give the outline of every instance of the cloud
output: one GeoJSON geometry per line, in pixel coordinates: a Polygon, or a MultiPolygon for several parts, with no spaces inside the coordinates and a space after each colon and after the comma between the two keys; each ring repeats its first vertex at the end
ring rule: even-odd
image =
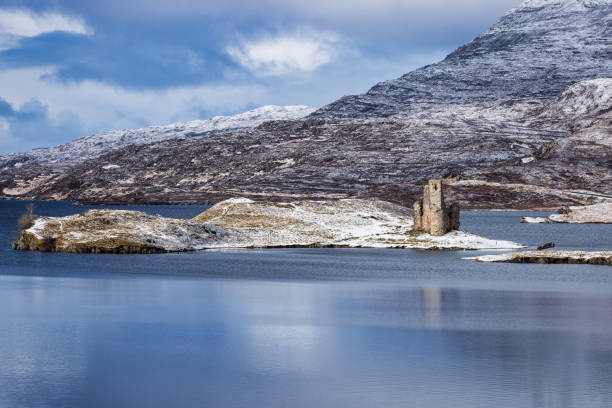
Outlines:
{"type": "MultiPolygon", "coordinates": [[[[287,19],[313,20],[338,22],[343,21],[356,26],[368,25],[374,27],[385,21],[412,21],[427,14],[433,17],[444,17],[462,15],[484,14],[495,17],[518,4],[522,0],[498,0],[494,2],[487,0],[335,0],[260,0],[256,1],[248,0],[205,1],[199,0],[107,0],[103,2],[91,2],[87,6],[98,14],[103,14],[132,19],[178,19],[186,16],[200,18],[206,17],[223,18],[230,16],[235,20],[243,20],[255,18],[261,21],[270,18],[278,21],[280,17],[287,19]]],[[[83,0],[63,0],[69,3],[81,4],[83,0]]]]}
{"type": "Polygon", "coordinates": [[[93,29],[88,26],[81,18],[73,17],[54,12],[50,12],[36,13],[27,9],[5,9],[0,11],[0,33],[26,37],[32,37],[44,33],[56,31],[62,31],[75,34],[88,35],[93,34],[93,29]]]}
{"type": "Polygon", "coordinates": [[[188,33],[184,32],[185,28],[179,25],[161,26],[130,25],[118,29],[113,22],[94,21],[98,30],[95,36],[76,35],[65,31],[55,31],[31,37],[19,37],[18,42],[9,47],[0,47],[0,70],[21,68],[54,66],[54,70],[49,75],[56,80],[64,82],[78,82],[88,80],[103,82],[117,86],[135,89],[160,89],[183,85],[194,85],[221,80],[229,69],[237,69],[236,64],[226,55],[223,44],[228,41],[214,40],[208,31],[210,27],[198,28],[188,33]]]}
{"type": "Polygon", "coordinates": [[[74,17],[55,12],[42,12],[38,13],[28,9],[0,9],[0,49],[8,49],[17,45],[22,38],[35,37],[42,34],[59,31],[80,35],[92,35],[95,31],[90,27],[79,17],[74,17]]]}
{"type": "Polygon", "coordinates": [[[328,32],[319,32],[309,29],[305,29],[291,34],[282,34],[274,36],[265,36],[253,41],[243,40],[240,45],[227,47],[227,53],[242,66],[259,76],[276,76],[304,72],[309,72],[329,63],[342,52],[343,47],[338,35],[328,32]]]}
{"type": "Polygon", "coordinates": [[[12,106],[7,102],[1,98],[0,99],[0,117],[4,117],[13,116],[14,114],[14,110],[12,106]]]}
{"type": "Polygon", "coordinates": [[[269,95],[263,86],[254,84],[240,85],[219,84],[174,87],[162,90],[129,90],[89,80],[78,83],[62,83],[46,80],[52,67],[0,71],[0,154],[17,151],[23,151],[38,147],[51,146],[84,136],[107,130],[136,128],[148,125],[163,125],[178,121],[205,119],[218,114],[227,114],[244,111],[270,102],[269,95]]]}
{"type": "Polygon", "coordinates": [[[0,98],[0,140],[3,146],[0,152],[12,151],[16,147],[25,147],[32,148],[50,146],[63,142],[67,135],[81,134],[83,128],[82,123],[73,112],[62,112],[54,118],[50,117],[48,107],[37,99],[33,98],[27,101],[17,108],[13,108],[8,102],[0,98]]]}

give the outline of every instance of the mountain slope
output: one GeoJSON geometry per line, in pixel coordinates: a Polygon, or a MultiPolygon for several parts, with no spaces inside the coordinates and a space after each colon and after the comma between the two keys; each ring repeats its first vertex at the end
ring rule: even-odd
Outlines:
{"type": "Polygon", "coordinates": [[[612,77],[612,0],[531,0],[510,11],[486,32],[456,50],[439,63],[427,66],[404,75],[400,78],[379,83],[362,95],[346,96],[324,107],[314,114],[320,117],[383,117],[414,114],[449,105],[532,98],[547,98],[557,95],[572,84],[585,80],[604,77],[612,77]]]}
{"type": "Polygon", "coordinates": [[[592,118],[593,111],[564,120],[545,118],[557,109],[566,111],[584,96],[575,92],[591,90],[589,84],[580,83],[568,90],[575,98],[559,96],[533,109],[518,124],[511,121],[501,123],[467,115],[456,118],[443,117],[405,120],[389,119],[344,119],[329,121],[314,118],[298,121],[267,122],[252,130],[219,134],[197,139],[174,139],[148,145],[131,145],[77,165],[65,172],[55,172],[44,166],[25,166],[12,173],[0,173],[0,190],[8,197],[29,197],[123,203],[181,203],[214,202],[233,196],[273,199],[377,197],[407,205],[421,193],[423,183],[429,178],[446,178],[452,183],[447,191],[450,199],[470,208],[528,208],[595,203],[604,195],[612,196],[612,134],[609,127],[590,126],[573,132],[569,128],[579,128],[583,117],[592,118]]]}
{"type": "Polygon", "coordinates": [[[302,118],[313,112],[314,108],[306,106],[278,106],[268,105],[243,113],[230,116],[216,116],[211,119],[176,123],[165,126],[151,126],[137,129],[108,131],[85,137],[54,147],[34,150],[29,152],[11,154],[0,156],[0,169],[34,162],[41,163],[77,162],[96,157],[115,149],[134,144],[150,143],[175,138],[201,137],[214,133],[251,128],[269,120],[289,120],[302,118]]]}

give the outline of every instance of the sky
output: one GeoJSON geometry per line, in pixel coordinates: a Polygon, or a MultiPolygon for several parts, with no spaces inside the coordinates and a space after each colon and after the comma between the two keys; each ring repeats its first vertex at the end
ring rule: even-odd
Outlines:
{"type": "Polygon", "coordinates": [[[519,0],[199,0],[0,0],[0,154],[52,146],[102,131],[156,125],[242,112],[263,105],[306,105],[321,107],[345,95],[365,92],[378,82],[397,77],[421,66],[436,62],[495,23],[504,13],[519,4],[519,0]]]}

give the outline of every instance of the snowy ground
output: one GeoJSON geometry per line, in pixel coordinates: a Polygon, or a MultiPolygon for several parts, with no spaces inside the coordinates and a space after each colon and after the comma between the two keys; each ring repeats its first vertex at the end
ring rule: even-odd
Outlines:
{"type": "Polygon", "coordinates": [[[221,246],[232,247],[331,246],[389,248],[439,249],[481,249],[520,248],[520,245],[512,242],[492,240],[461,231],[455,231],[440,237],[413,231],[412,217],[406,208],[387,202],[376,200],[347,199],[331,201],[303,201],[284,203],[262,202],[240,198],[223,201],[193,219],[225,229],[229,233],[221,246]]]}
{"type": "Polygon", "coordinates": [[[541,217],[524,217],[520,222],[531,223],[574,223],[595,224],[612,223],[612,201],[586,206],[575,206],[569,207],[567,211],[560,213],[550,215],[545,218],[541,217]]]}
{"type": "Polygon", "coordinates": [[[612,265],[612,251],[594,251],[590,252],[584,251],[574,251],[559,250],[555,251],[525,251],[501,254],[476,256],[477,257],[461,258],[468,260],[474,260],[478,262],[495,262],[518,263],[538,263],[545,264],[549,263],[556,264],[564,263],[575,264],[585,264],[612,265]]]}
{"type": "Polygon", "coordinates": [[[222,201],[191,220],[180,220],[148,215],[137,211],[113,210],[91,210],[84,213],[66,217],[42,217],[37,219],[31,227],[21,232],[16,242],[16,249],[22,249],[70,252],[104,252],[139,253],[224,248],[315,247],[323,246],[423,249],[516,249],[521,245],[512,242],[492,240],[461,231],[455,231],[440,237],[413,231],[411,215],[406,208],[382,201],[372,200],[305,201],[288,203],[257,202],[242,198],[222,201]]]}

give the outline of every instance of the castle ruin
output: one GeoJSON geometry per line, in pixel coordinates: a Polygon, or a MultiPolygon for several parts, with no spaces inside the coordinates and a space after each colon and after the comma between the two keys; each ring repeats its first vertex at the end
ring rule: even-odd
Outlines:
{"type": "Polygon", "coordinates": [[[423,231],[435,236],[441,236],[452,230],[458,230],[460,225],[459,216],[460,211],[458,203],[454,203],[448,207],[445,204],[441,180],[430,180],[424,188],[423,199],[414,203],[414,230],[423,231]]]}

